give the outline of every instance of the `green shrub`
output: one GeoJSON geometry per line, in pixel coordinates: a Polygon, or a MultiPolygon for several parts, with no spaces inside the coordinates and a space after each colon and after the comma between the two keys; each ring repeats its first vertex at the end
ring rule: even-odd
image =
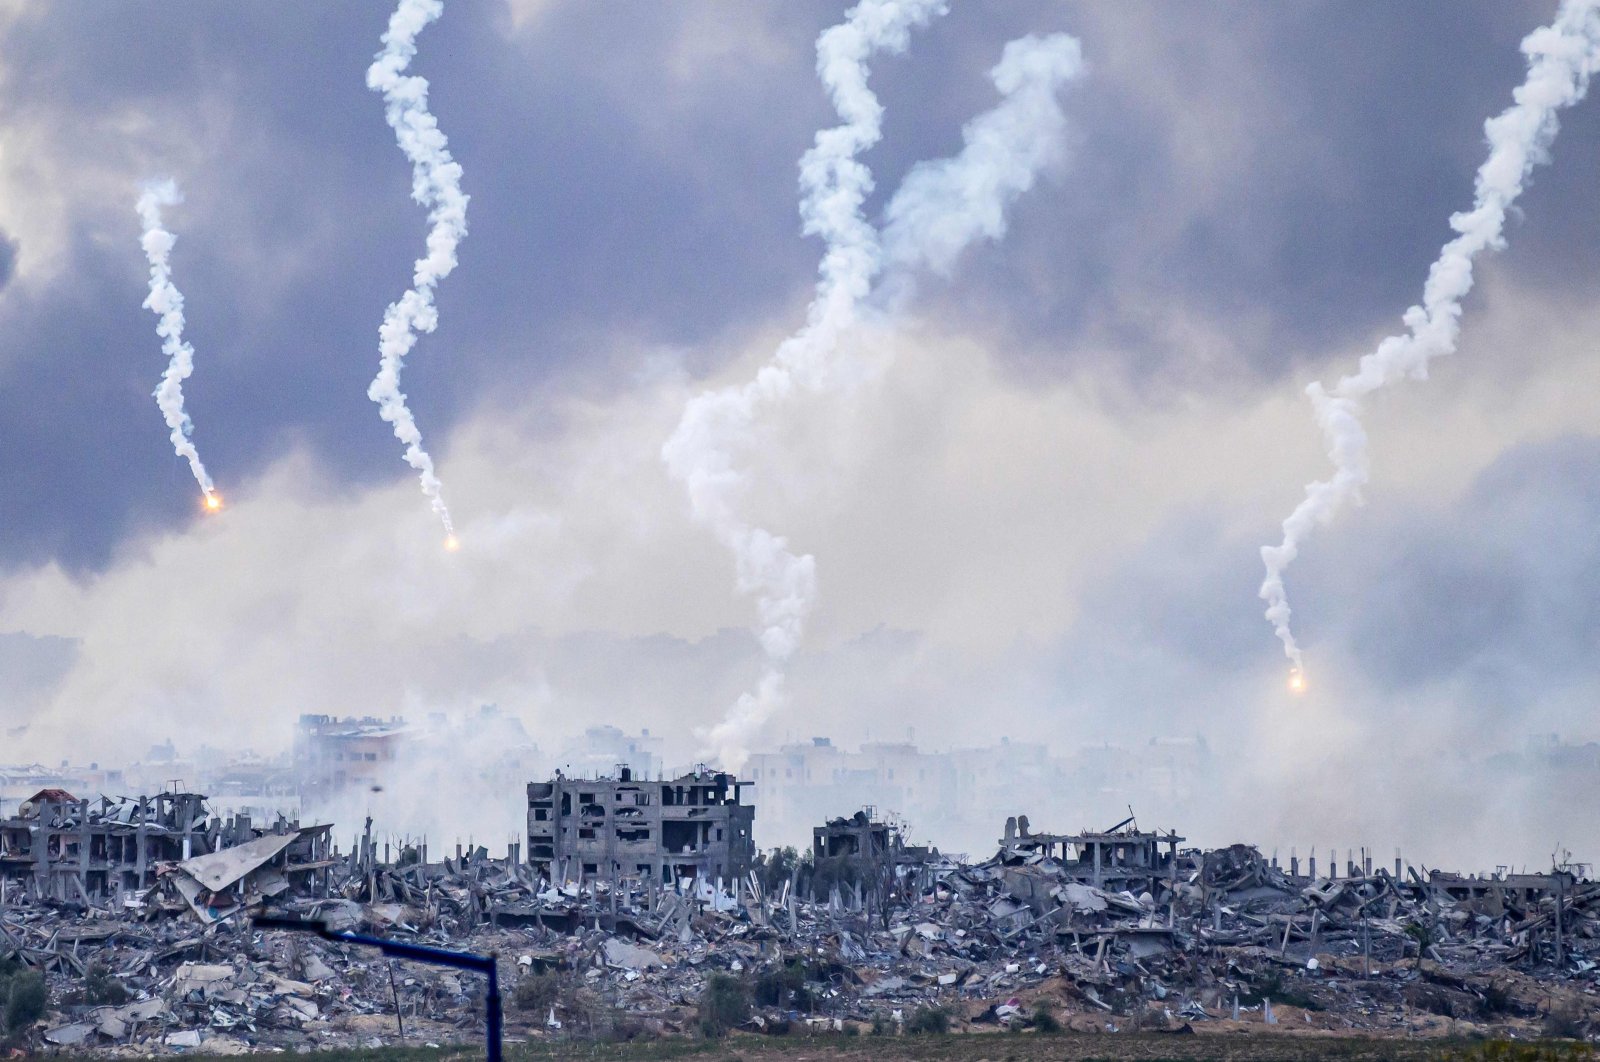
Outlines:
{"type": "Polygon", "coordinates": [[[120,1005],[125,1003],[132,997],[124,984],[114,976],[110,970],[102,964],[96,962],[90,964],[85,973],[83,989],[86,1002],[93,1005],[120,1005]]]}
{"type": "Polygon", "coordinates": [[[1310,1011],[1324,1010],[1323,1004],[1300,987],[1288,980],[1277,970],[1272,970],[1265,975],[1251,982],[1251,991],[1241,1000],[1247,1005],[1259,1005],[1267,999],[1278,1005],[1295,1007],[1310,1011]]]}
{"type": "Polygon", "coordinates": [[[1582,1010],[1574,1003],[1568,1003],[1563,1005],[1552,1007],[1545,1017],[1542,1026],[1542,1034],[1545,1038],[1583,1040],[1587,1033],[1587,1025],[1583,1018],[1582,1010]]]}
{"type": "Polygon", "coordinates": [[[1595,1049],[1586,1043],[1552,1041],[1520,1042],[1493,1040],[1482,1043],[1441,1050],[1436,1056],[1441,1062],[1592,1062],[1596,1057],[1595,1049]]]}
{"type": "Polygon", "coordinates": [[[1061,1025],[1054,1015],[1052,1006],[1048,1000],[1041,999],[1036,1002],[1033,1012],[1031,1022],[1033,1028],[1039,1032],[1049,1034],[1061,1032],[1061,1025]]]}
{"type": "Polygon", "coordinates": [[[764,890],[769,894],[776,894],[787,884],[793,872],[802,865],[802,858],[793,846],[772,849],[770,854],[757,855],[755,869],[764,890]]]}
{"type": "Polygon", "coordinates": [[[751,1007],[748,993],[742,981],[725,974],[714,974],[709,980],[700,1000],[698,1010],[698,1023],[701,1033],[707,1038],[719,1038],[749,1019],[751,1007]]]}
{"type": "Polygon", "coordinates": [[[517,982],[512,994],[514,1005],[518,1010],[546,1015],[559,999],[561,986],[558,976],[554,973],[535,973],[524,977],[517,982]]]}
{"type": "Polygon", "coordinates": [[[942,1007],[923,1007],[915,1011],[907,1021],[906,1028],[909,1033],[919,1035],[923,1034],[936,1035],[948,1034],[951,1024],[949,1011],[942,1007]]]}
{"type": "Polygon", "coordinates": [[[15,973],[3,982],[5,995],[3,1014],[3,1028],[8,1038],[15,1038],[44,1015],[49,994],[42,973],[30,970],[15,973]]]}
{"type": "Polygon", "coordinates": [[[807,985],[807,967],[798,960],[792,960],[783,967],[766,971],[755,980],[753,991],[754,1002],[758,1005],[776,1007],[784,1009],[810,1009],[815,1001],[807,985]]]}
{"type": "Polygon", "coordinates": [[[891,1020],[882,1014],[878,1014],[873,1017],[870,1031],[872,1036],[888,1036],[894,1034],[894,1026],[891,1020]]]}

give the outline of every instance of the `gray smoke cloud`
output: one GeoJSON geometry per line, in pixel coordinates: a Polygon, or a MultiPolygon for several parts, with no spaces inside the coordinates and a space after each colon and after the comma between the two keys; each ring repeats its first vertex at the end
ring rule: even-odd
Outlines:
{"type": "Polygon", "coordinates": [[[469,198],[460,190],[461,167],[450,156],[446,138],[427,106],[427,80],[404,72],[416,54],[416,36],[443,13],[443,0],[401,0],[382,38],[383,48],[367,71],[367,86],[384,95],[386,119],[413,168],[413,199],[430,211],[426,255],[415,262],[412,288],[387,308],[380,330],[380,368],[367,393],[405,448],[405,460],[418,472],[422,490],[447,532],[446,546],[455,547],[452,521],[432,458],[423,447],[420,431],[399,384],[405,357],[415,345],[419,332],[432,332],[438,323],[433,290],[457,265],[456,249],[466,232],[466,210],[469,198]]]}
{"type": "Polygon", "coordinates": [[[1482,250],[1504,246],[1504,221],[1535,166],[1549,161],[1549,149],[1558,131],[1557,112],[1582,100],[1600,59],[1600,0],[1565,0],[1552,23],[1529,34],[1520,45],[1529,62],[1526,81],[1514,91],[1514,104],[1484,124],[1490,151],[1477,173],[1473,208],[1449,219],[1458,236],[1445,245],[1429,272],[1422,303],[1410,308],[1403,317],[1407,332],[1389,337],[1361,359],[1357,371],[1340,379],[1330,392],[1316,381],[1307,388],[1335,470],[1333,477],[1307,485],[1304,498],[1284,522],[1282,543],[1260,549],[1267,573],[1258,594],[1269,605],[1265,611],[1294,669],[1291,678],[1297,687],[1303,683],[1303,654],[1293,634],[1283,575],[1312,529],[1333,519],[1348,503],[1357,502],[1370,473],[1367,440],[1361,421],[1362,399],[1400,378],[1425,379],[1430,360],[1455,352],[1460,329],[1461,302],[1473,288],[1473,262],[1482,250]]]}
{"type": "Polygon", "coordinates": [[[945,3],[864,0],[818,39],[818,74],[843,122],[820,133],[800,163],[803,232],[822,236],[826,245],[806,323],[748,383],[702,394],[691,401],[662,454],[672,476],[687,486],[693,516],[734,553],[738,590],[756,594],[765,667],[755,689],[742,695],[723,719],[700,735],[720,762],[736,770],[747,760],[751,742],[785,700],[784,667],[799,645],[817,597],[815,558],[791,551],[787,539],[755,525],[738,511],[745,475],[735,467],[735,449],[750,449],[756,419],[800,392],[844,392],[860,379],[842,348],[865,324],[882,322],[907,296],[915,269],[948,272],[960,251],[980,236],[1003,236],[1006,206],[1031,185],[1040,169],[1060,156],[1066,122],[1055,97],[1058,87],[1081,72],[1081,51],[1075,39],[1063,34],[1010,41],[991,77],[1004,98],[998,106],[966,124],[963,150],[954,158],[917,164],[889,202],[883,238],[860,211],[873,186],[871,173],[857,156],[881,138],[882,108],[867,84],[867,62],[875,53],[904,51],[912,30],[946,11],[945,3]],[[870,302],[876,278],[888,263],[897,271],[876,302],[870,302]]]}
{"type": "Polygon", "coordinates": [[[186,410],[182,384],[194,371],[194,348],[183,338],[184,320],[184,297],[172,281],[170,255],[176,241],[175,235],[162,226],[161,208],[181,203],[182,196],[175,182],[169,179],[150,183],[141,192],[136,205],[143,229],[141,245],[150,264],[150,289],[142,305],[158,316],[157,328],[168,363],[154,396],[170,432],[171,442],[178,456],[185,458],[204,495],[206,507],[215,510],[222,503],[192,439],[193,423],[186,410]]]}

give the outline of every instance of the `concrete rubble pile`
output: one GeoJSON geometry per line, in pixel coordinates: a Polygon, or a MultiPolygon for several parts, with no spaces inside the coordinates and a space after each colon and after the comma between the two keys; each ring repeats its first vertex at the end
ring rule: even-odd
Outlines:
{"type": "Polygon", "coordinates": [[[1600,886],[1570,872],[1472,877],[1348,862],[1339,874],[1279,865],[1250,846],[1188,850],[1176,834],[1140,832],[1131,820],[1099,833],[1035,834],[1024,819],[1010,821],[996,856],[976,864],[917,849],[911,858],[847,857],[826,876],[819,861],[729,882],[609,880],[551,881],[512,849],[500,860],[477,848],[433,864],[416,848],[382,862],[367,837],[348,855],[284,862],[308,831],[269,834],[164,866],[149,894],[92,902],[18,893],[0,908],[0,962],[17,961],[46,973],[53,1009],[33,1033],[36,1047],[132,1054],[458,1042],[481,1037],[483,984],[457,972],[385,960],[369,950],[302,934],[255,931],[245,913],[264,909],[349,929],[497,955],[507,996],[508,1036],[527,1038],[694,1034],[700,996],[716,973],[741,980],[755,1004],[746,1028],[760,1032],[904,1030],[935,1010],[956,1029],[1048,1028],[1222,1032],[1253,1030],[1533,1036],[1553,1025],[1585,1035],[1600,1010],[1600,886]]]}

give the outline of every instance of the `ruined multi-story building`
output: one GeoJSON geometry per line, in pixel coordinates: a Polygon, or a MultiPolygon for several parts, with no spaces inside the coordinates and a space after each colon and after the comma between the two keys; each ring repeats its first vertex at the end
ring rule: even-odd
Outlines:
{"type": "Polygon", "coordinates": [[[528,784],[528,856],[530,864],[552,881],[633,878],[675,884],[686,879],[732,882],[750,869],[755,853],[752,831],[755,807],[742,801],[743,789],[749,785],[730,774],[702,769],[676,778],[652,781],[637,777],[630,767],[623,766],[614,778],[568,778],[558,772],[551,781],[528,784]]]}
{"type": "Polygon", "coordinates": [[[1000,841],[1002,861],[1009,865],[1019,863],[1034,864],[1044,859],[1059,867],[1064,874],[1084,883],[1111,890],[1139,892],[1155,889],[1159,883],[1174,877],[1178,866],[1178,845],[1186,840],[1174,832],[1141,832],[1131,816],[1107,830],[1068,834],[1032,833],[1027,815],[1007,818],[1004,837],[1000,841]]]}
{"type": "MultiPolygon", "coordinates": [[[[278,868],[287,885],[290,876],[325,868],[328,857],[328,826],[301,829],[296,822],[278,821],[269,832],[255,827],[247,815],[224,819],[211,815],[201,794],[174,792],[142,797],[80,799],[61,789],[45,789],[22,801],[16,814],[0,820],[0,888],[14,896],[88,904],[138,893],[153,887],[166,868],[188,864],[230,849],[259,846],[270,853],[260,863],[278,856],[278,868]]],[[[192,903],[217,903],[199,882],[184,896],[192,903]]],[[[237,881],[237,877],[213,883],[216,894],[237,881]]]]}
{"type": "Polygon", "coordinates": [[[812,862],[819,865],[825,859],[844,858],[893,865],[926,861],[932,853],[927,846],[907,846],[896,824],[874,820],[874,809],[868,807],[847,818],[839,817],[813,829],[812,862]]]}

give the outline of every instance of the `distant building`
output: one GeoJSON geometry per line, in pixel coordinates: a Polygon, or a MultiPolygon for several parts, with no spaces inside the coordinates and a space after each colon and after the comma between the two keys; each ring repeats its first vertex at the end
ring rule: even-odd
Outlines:
{"type": "Polygon", "coordinates": [[[299,786],[292,766],[280,760],[270,760],[244,753],[198,773],[198,780],[208,794],[208,802],[215,815],[241,814],[268,821],[278,814],[297,819],[299,812],[299,786]]]}
{"type": "Polygon", "coordinates": [[[563,772],[569,776],[602,776],[614,773],[619,765],[627,765],[635,778],[656,778],[664,769],[664,740],[644,728],[638,735],[630,735],[614,725],[590,726],[580,735],[568,740],[561,748],[558,761],[563,772]]]}
{"type": "Polygon", "coordinates": [[[340,719],[327,715],[300,715],[295,738],[293,761],[302,807],[312,808],[325,803],[342,792],[380,786],[386,768],[396,759],[410,732],[403,718],[395,717],[386,720],[370,717],[340,719]]]}
{"type": "Polygon", "coordinates": [[[614,778],[573,779],[558,773],[551,781],[528,784],[528,863],[552,881],[594,879],[652,879],[668,886],[689,879],[731,882],[751,869],[755,853],[752,831],[755,807],[740,800],[746,784],[731,774],[703,770],[667,780],[649,781],[623,766],[614,778]]]}
{"type": "Polygon", "coordinates": [[[1022,808],[1046,815],[1104,814],[1138,801],[1170,806],[1201,790],[1213,770],[1213,760],[1204,739],[1163,737],[1128,747],[1096,744],[1056,755],[1042,742],[1013,740],[1003,736],[992,744],[926,752],[908,741],[867,742],[854,752],[823,736],[752,755],[746,769],[758,791],[766,837],[782,838],[787,844],[805,836],[816,822],[827,821],[849,809],[872,805],[904,823],[911,835],[925,838],[936,832],[946,844],[985,846],[999,824],[1022,808]]]}
{"type": "Polygon", "coordinates": [[[946,814],[955,806],[955,770],[950,755],[924,753],[908,742],[868,742],[855,753],[835,745],[826,737],[815,737],[808,742],[788,744],[771,753],[757,753],[750,758],[748,771],[760,797],[764,820],[783,823],[791,834],[799,824],[827,820],[845,809],[870,805],[881,807],[916,824],[929,822],[946,814]]]}

